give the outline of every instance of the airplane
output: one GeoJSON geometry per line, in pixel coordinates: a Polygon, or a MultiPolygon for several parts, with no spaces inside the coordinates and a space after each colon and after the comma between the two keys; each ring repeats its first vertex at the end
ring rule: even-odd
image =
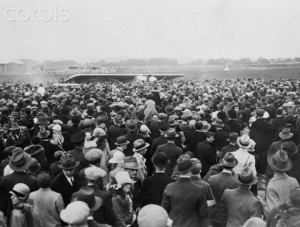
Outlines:
{"type": "Polygon", "coordinates": [[[110,81],[122,83],[120,82],[127,82],[136,80],[153,82],[157,80],[169,80],[185,76],[185,74],[168,73],[156,74],[152,74],[148,67],[147,68],[149,74],[137,74],[115,73],[81,73],[75,74],[67,78],[64,82],[67,83],[73,82],[74,83],[96,82],[105,82],[110,81]]]}

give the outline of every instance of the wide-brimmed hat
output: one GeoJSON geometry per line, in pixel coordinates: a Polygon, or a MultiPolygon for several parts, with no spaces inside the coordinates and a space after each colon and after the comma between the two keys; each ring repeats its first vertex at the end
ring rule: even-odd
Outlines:
{"type": "Polygon", "coordinates": [[[176,120],[175,118],[171,117],[170,117],[168,121],[168,125],[171,127],[177,126],[179,124],[176,120]]]}
{"type": "Polygon", "coordinates": [[[32,161],[31,156],[22,150],[22,148],[17,147],[12,151],[12,155],[10,159],[9,160],[9,165],[12,170],[17,171],[23,171],[27,169],[30,165],[32,161]]]}
{"type": "Polygon", "coordinates": [[[126,168],[129,169],[140,169],[141,167],[139,166],[136,158],[132,156],[127,156],[129,157],[125,157],[124,160],[124,166],[125,170],[126,168]]]}
{"type": "Polygon", "coordinates": [[[168,113],[172,113],[174,111],[174,107],[171,105],[169,105],[165,107],[165,111],[168,113]]]}
{"type": "Polygon", "coordinates": [[[215,127],[219,127],[220,128],[224,127],[224,125],[221,119],[217,119],[216,121],[211,124],[215,126],[215,127]]]}
{"type": "Polygon", "coordinates": [[[139,131],[141,132],[139,133],[146,134],[150,134],[151,132],[149,128],[145,125],[141,125],[139,131]]]}
{"type": "Polygon", "coordinates": [[[116,115],[114,118],[115,123],[118,124],[123,125],[124,121],[124,120],[121,115],[116,115]]]}
{"type": "Polygon", "coordinates": [[[77,192],[73,194],[73,201],[82,201],[86,203],[89,207],[91,211],[95,211],[95,210],[99,209],[103,202],[103,201],[101,198],[94,195],[94,189],[90,187],[83,187],[77,192]]]}
{"type": "Polygon", "coordinates": [[[203,124],[202,129],[203,130],[207,131],[211,128],[211,124],[210,124],[206,121],[202,121],[202,126],[203,124]]]}
{"type": "Polygon", "coordinates": [[[177,164],[178,172],[182,173],[186,173],[190,171],[193,168],[193,164],[189,156],[190,155],[182,155],[179,159],[178,157],[177,164]]]}
{"type": "Polygon", "coordinates": [[[40,130],[39,133],[38,132],[37,137],[41,138],[41,139],[45,138],[49,138],[47,137],[50,135],[50,131],[49,130],[45,130],[41,132],[40,130]]]}
{"type": "Polygon", "coordinates": [[[26,200],[28,197],[30,193],[30,189],[29,188],[26,184],[22,183],[17,183],[9,193],[14,195],[18,198],[22,200],[26,200]]]}
{"type": "Polygon", "coordinates": [[[133,147],[133,152],[138,152],[144,149],[149,147],[150,145],[151,144],[147,143],[142,139],[138,139],[136,140],[135,140],[133,144],[134,148],[133,147]]]}
{"type": "Polygon", "coordinates": [[[129,173],[126,171],[121,171],[117,172],[115,176],[115,180],[117,181],[118,187],[121,187],[126,184],[132,184],[132,185],[136,182],[134,181],[130,178],[130,177],[129,173]]]}
{"type": "Polygon", "coordinates": [[[73,156],[69,154],[67,154],[63,155],[60,159],[59,164],[58,162],[58,167],[62,169],[69,170],[76,168],[79,164],[79,162],[76,162],[74,157],[73,156]]]}
{"type": "Polygon", "coordinates": [[[247,135],[243,135],[237,139],[237,145],[238,143],[239,147],[244,148],[250,148],[251,144],[250,143],[250,137],[247,135]]]}
{"type": "Polygon", "coordinates": [[[126,145],[130,143],[131,142],[127,141],[127,139],[123,136],[119,136],[121,137],[118,137],[115,143],[115,145],[119,146],[122,145],[126,145]]]}
{"type": "Polygon", "coordinates": [[[125,124],[125,127],[128,129],[126,130],[132,131],[136,131],[137,130],[137,126],[136,122],[132,119],[128,120],[127,120],[125,124]]]}
{"type": "Polygon", "coordinates": [[[13,123],[10,129],[9,127],[10,132],[11,131],[19,130],[20,129],[20,125],[19,127],[18,123],[13,123]]]}
{"type": "Polygon", "coordinates": [[[123,153],[120,151],[116,150],[113,154],[113,157],[107,162],[110,163],[119,163],[117,164],[121,163],[124,163],[124,157],[125,157],[124,153],[123,153]]]}
{"type": "Polygon", "coordinates": [[[169,128],[167,131],[166,135],[164,136],[170,139],[173,139],[179,137],[179,135],[177,134],[175,129],[173,128],[169,128]]]}
{"type": "Polygon", "coordinates": [[[279,137],[282,139],[288,139],[292,137],[293,135],[294,134],[290,132],[290,128],[286,128],[282,129],[283,130],[279,133],[279,137]]]}
{"type": "Polygon", "coordinates": [[[228,137],[227,141],[233,143],[237,142],[238,134],[239,133],[233,132],[229,134],[229,139],[228,137]]]}
{"type": "Polygon", "coordinates": [[[291,169],[293,165],[292,166],[292,161],[291,159],[285,151],[280,149],[274,154],[272,155],[271,153],[268,157],[268,163],[269,165],[273,170],[284,171],[284,172],[289,170],[291,169]]]}
{"type": "Polygon", "coordinates": [[[292,141],[287,141],[289,142],[285,142],[281,145],[281,149],[287,152],[288,155],[293,155],[297,153],[298,152],[298,148],[296,144],[292,141]]]}
{"type": "Polygon", "coordinates": [[[254,176],[253,170],[249,167],[247,166],[242,169],[241,173],[237,174],[234,175],[234,177],[235,181],[242,185],[252,185],[257,183],[257,178],[258,177],[254,176]]]}
{"type": "Polygon", "coordinates": [[[220,162],[222,165],[223,166],[231,168],[235,167],[238,163],[237,159],[235,158],[234,154],[230,153],[232,152],[227,152],[223,158],[220,162]]]}

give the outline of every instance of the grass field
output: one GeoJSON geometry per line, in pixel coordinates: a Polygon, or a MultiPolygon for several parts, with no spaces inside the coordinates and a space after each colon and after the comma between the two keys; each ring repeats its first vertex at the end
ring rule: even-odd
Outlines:
{"type": "MultiPolygon", "coordinates": [[[[231,71],[224,71],[222,66],[171,66],[167,67],[150,67],[149,68],[153,74],[158,73],[175,73],[186,74],[185,78],[189,80],[210,79],[220,79],[243,78],[263,78],[266,80],[282,78],[299,79],[300,77],[300,66],[273,67],[230,67],[231,71]]],[[[57,81],[60,77],[67,77],[63,75],[45,74],[43,75],[18,75],[0,76],[0,81],[6,81],[10,80],[15,81],[21,80],[22,81],[34,83],[41,83],[49,81],[57,81]]],[[[146,67],[122,67],[117,70],[117,73],[149,74],[146,67]]]]}

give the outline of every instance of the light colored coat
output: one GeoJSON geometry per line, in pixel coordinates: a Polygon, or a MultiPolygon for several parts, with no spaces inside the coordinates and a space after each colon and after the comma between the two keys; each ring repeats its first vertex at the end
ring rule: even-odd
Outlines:
{"type": "Polygon", "coordinates": [[[37,191],[30,193],[29,199],[29,203],[33,204],[36,210],[37,210],[43,227],[59,227],[61,226],[60,217],[60,213],[63,208],[64,210],[64,203],[61,194],[57,193],[53,191],[49,188],[42,188],[37,191]]]}
{"type": "Polygon", "coordinates": [[[274,208],[283,204],[289,201],[290,199],[290,190],[295,189],[293,188],[299,187],[299,184],[295,178],[289,176],[285,173],[276,173],[270,180],[266,189],[266,198],[267,212],[269,212],[274,208]]]}
{"type": "Polygon", "coordinates": [[[235,155],[234,156],[238,161],[238,165],[233,169],[235,173],[236,174],[240,174],[243,169],[243,168],[247,166],[252,169],[254,175],[256,176],[257,170],[256,172],[255,163],[255,157],[246,150],[248,149],[241,148],[236,151],[235,151],[231,153],[235,155]]]}

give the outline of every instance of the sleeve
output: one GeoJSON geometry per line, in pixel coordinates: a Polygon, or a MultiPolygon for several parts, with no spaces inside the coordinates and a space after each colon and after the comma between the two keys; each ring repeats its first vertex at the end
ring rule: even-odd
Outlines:
{"type": "Polygon", "coordinates": [[[257,200],[254,205],[249,207],[251,210],[250,209],[250,214],[249,218],[253,217],[257,217],[262,218],[263,214],[263,209],[261,203],[260,204],[259,200],[257,200]]]}
{"type": "Polygon", "coordinates": [[[20,214],[19,215],[15,212],[14,211],[11,217],[10,226],[13,227],[22,227],[26,226],[26,223],[25,216],[20,214]]]}
{"type": "Polygon", "coordinates": [[[253,170],[254,177],[255,175],[256,177],[257,173],[255,165],[255,157],[252,155],[251,154],[251,159],[249,163],[249,167],[253,170]]]}
{"type": "Polygon", "coordinates": [[[266,193],[266,206],[267,204],[266,211],[268,212],[272,211],[271,210],[279,205],[278,203],[279,199],[277,194],[272,188],[268,187],[267,186],[266,193]]]}
{"type": "Polygon", "coordinates": [[[126,225],[122,217],[121,213],[121,209],[118,198],[114,197],[112,199],[112,203],[114,212],[117,219],[118,221],[119,219],[118,227],[126,227],[126,225]]]}
{"type": "Polygon", "coordinates": [[[59,215],[60,213],[64,208],[64,204],[61,194],[59,194],[56,201],[56,208],[59,215]]]}
{"type": "Polygon", "coordinates": [[[141,205],[142,207],[148,204],[149,198],[148,200],[148,195],[149,195],[147,182],[149,181],[145,180],[144,180],[142,184],[141,191],[141,205]]]}
{"type": "Polygon", "coordinates": [[[167,188],[166,188],[163,195],[163,198],[161,206],[169,213],[171,211],[171,207],[170,200],[168,195],[167,188]]]}
{"type": "Polygon", "coordinates": [[[107,222],[107,224],[117,227],[122,226],[122,219],[119,219],[115,214],[113,208],[112,200],[111,197],[109,197],[104,200],[105,210],[105,215],[107,222]]]}
{"type": "Polygon", "coordinates": [[[8,200],[7,202],[7,196],[5,194],[4,189],[4,185],[3,178],[0,183],[0,209],[4,214],[5,216],[7,211],[6,209],[7,209],[8,200]]]}
{"type": "MultiPolygon", "coordinates": [[[[207,200],[205,195],[204,192],[200,192],[202,193],[199,193],[198,204],[198,217],[201,218],[207,218],[208,216],[208,211],[207,200]]],[[[201,190],[203,190],[202,188],[201,190]]]]}

